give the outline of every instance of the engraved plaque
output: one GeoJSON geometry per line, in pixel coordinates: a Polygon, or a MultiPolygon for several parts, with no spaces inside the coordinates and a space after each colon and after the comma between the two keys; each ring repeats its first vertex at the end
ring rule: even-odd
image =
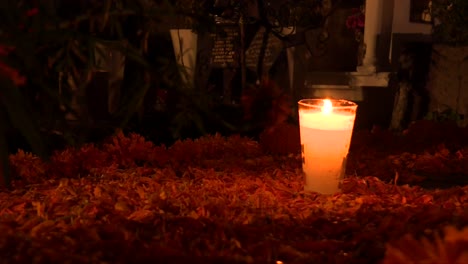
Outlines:
{"type": "MultiPolygon", "coordinates": [[[[257,71],[257,68],[260,56],[260,52],[263,45],[265,31],[265,27],[261,27],[257,32],[246,51],[246,67],[253,71],[257,71]]],[[[274,63],[281,52],[283,48],[283,42],[278,38],[271,33],[269,33],[263,57],[263,63],[262,68],[264,72],[268,72],[274,63]]]]}
{"type": "Polygon", "coordinates": [[[239,43],[240,39],[239,30],[238,26],[229,26],[227,27],[223,27],[224,34],[210,34],[213,39],[213,44],[211,57],[211,61],[212,67],[217,68],[239,67],[239,59],[238,55],[239,43]]]}

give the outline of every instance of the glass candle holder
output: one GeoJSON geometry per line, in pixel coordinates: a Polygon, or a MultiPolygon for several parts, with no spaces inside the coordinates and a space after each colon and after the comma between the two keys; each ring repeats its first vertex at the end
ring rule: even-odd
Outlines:
{"type": "Polygon", "coordinates": [[[344,175],[346,166],[346,162],[356,115],[357,104],[353,102],[345,100],[323,99],[302,99],[298,103],[302,162],[302,166],[305,177],[305,190],[326,194],[332,194],[340,191],[340,183],[344,175]]]}

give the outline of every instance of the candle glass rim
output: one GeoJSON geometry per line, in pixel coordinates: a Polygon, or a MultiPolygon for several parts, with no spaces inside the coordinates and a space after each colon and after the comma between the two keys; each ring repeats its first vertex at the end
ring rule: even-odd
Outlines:
{"type": "Polygon", "coordinates": [[[354,102],[348,100],[342,99],[333,99],[325,98],[321,99],[317,98],[311,98],[309,99],[302,99],[298,101],[298,104],[305,107],[322,107],[323,105],[324,104],[319,104],[319,102],[322,102],[326,99],[331,101],[332,103],[333,109],[344,109],[357,107],[358,105],[354,102]]]}

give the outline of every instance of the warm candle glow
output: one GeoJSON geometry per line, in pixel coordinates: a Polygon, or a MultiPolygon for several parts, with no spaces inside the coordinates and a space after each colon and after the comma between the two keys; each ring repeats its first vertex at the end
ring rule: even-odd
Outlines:
{"type": "Polygon", "coordinates": [[[343,175],[345,169],[346,159],[349,148],[355,117],[355,112],[357,105],[349,101],[324,99],[325,100],[313,99],[307,99],[299,101],[299,112],[300,134],[302,148],[303,168],[305,175],[305,189],[311,191],[330,194],[339,191],[339,183],[343,175]]]}

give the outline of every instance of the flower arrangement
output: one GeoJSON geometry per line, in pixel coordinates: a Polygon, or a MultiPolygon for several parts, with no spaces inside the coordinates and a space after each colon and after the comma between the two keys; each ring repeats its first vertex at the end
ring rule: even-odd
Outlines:
{"type": "Polygon", "coordinates": [[[365,22],[365,5],[362,5],[358,8],[353,8],[352,10],[352,14],[347,17],[346,22],[346,27],[350,30],[354,32],[355,38],[357,42],[361,42],[363,38],[365,22]]]}
{"type": "MultiPolygon", "coordinates": [[[[257,142],[246,137],[212,135],[193,140],[181,140],[169,147],[159,146],[134,133],[125,134],[121,132],[99,144],[87,144],[79,148],[69,148],[55,152],[47,162],[23,150],[9,157],[15,173],[12,192],[0,189],[0,254],[4,263],[96,263],[105,261],[111,263],[260,263],[305,263],[418,263],[468,263],[466,251],[468,240],[468,230],[465,223],[468,216],[466,211],[468,186],[431,190],[407,183],[412,176],[410,171],[419,171],[425,167],[412,162],[413,157],[426,160],[428,155],[433,156],[432,164],[449,160],[455,162],[444,168],[449,172],[465,171],[468,158],[468,147],[459,148],[462,158],[452,159],[448,149],[432,150],[443,139],[439,139],[443,126],[429,130],[425,127],[424,140],[417,143],[415,139],[421,139],[421,133],[410,128],[409,137],[388,138],[385,133],[358,133],[360,140],[348,160],[356,161],[356,176],[365,172],[377,177],[350,176],[344,180],[342,193],[331,196],[304,192],[300,157],[293,153],[286,155],[270,155],[257,142]],[[393,178],[396,170],[401,172],[398,184],[391,183],[386,174],[393,178]],[[412,149],[407,155],[389,155],[400,151],[412,149]],[[407,169],[408,174],[394,166],[396,161],[407,169]],[[381,138],[379,147],[370,144],[381,138]],[[396,138],[404,140],[395,146],[396,138]]],[[[423,175],[451,175],[434,168],[423,175]]],[[[462,137],[453,137],[453,143],[462,143],[462,137]]]]}

